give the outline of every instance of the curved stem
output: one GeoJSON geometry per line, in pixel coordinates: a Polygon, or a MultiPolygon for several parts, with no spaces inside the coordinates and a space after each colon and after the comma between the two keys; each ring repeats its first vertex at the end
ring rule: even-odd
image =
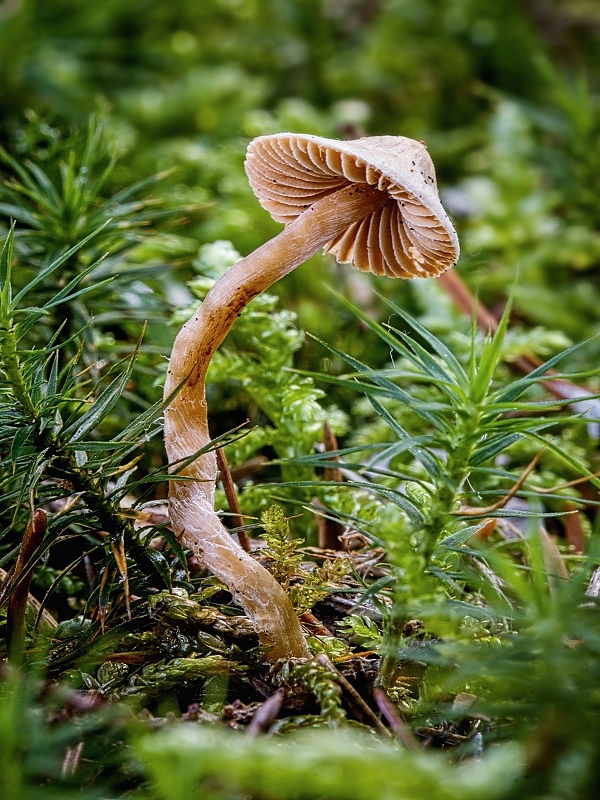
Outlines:
{"type": "MultiPolygon", "coordinates": [[[[366,185],[350,185],[313,204],[276,237],[236,264],[215,283],[196,314],[183,326],[174,343],[165,388],[165,398],[180,387],[179,391],[165,412],[165,445],[170,463],[188,458],[210,442],[205,391],[205,379],[210,360],[248,302],[307,259],[352,224],[389,201],[388,195],[366,185]]],[[[268,646],[268,659],[307,657],[309,653],[299,623],[288,596],[270,573],[235,543],[215,512],[213,505],[217,468],[215,453],[211,452],[203,455],[178,473],[180,479],[170,482],[170,514],[173,528],[184,544],[200,557],[207,567],[225,583],[251,619],[263,645],[268,646]]]]}

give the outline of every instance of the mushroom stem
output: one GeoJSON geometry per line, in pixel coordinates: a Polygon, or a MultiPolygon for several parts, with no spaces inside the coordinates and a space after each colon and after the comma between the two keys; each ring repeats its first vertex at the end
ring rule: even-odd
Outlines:
{"type": "MultiPolygon", "coordinates": [[[[174,343],[165,388],[165,397],[182,387],[165,411],[165,445],[170,463],[181,462],[209,444],[205,380],[211,358],[248,302],[307,259],[351,224],[360,220],[389,201],[387,194],[365,184],[352,184],[315,202],[277,236],[237,263],[214,284],[196,314],[183,326],[174,343]]],[[[288,596],[270,573],[234,542],[214,510],[214,492],[217,475],[216,457],[212,451],[202,455],[178,473],[178,478],[170,482],[170,515],[173,528],[184,544],[197,554],[210,570],[224,582],[251,619],[262,644],[268,647],[267,659],[308,657],[309,653],[299,622],[288,596]]]]}

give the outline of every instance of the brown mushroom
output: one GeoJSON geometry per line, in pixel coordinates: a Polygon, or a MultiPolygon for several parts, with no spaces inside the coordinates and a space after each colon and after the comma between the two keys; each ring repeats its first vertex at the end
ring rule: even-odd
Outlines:
{"type": "MultiPolygon", "coordinates": [[[[278,235],[229,269],[213,286],[195,315],[183,326],[174,343],[165,389],[165,397],[181,387],[165,412],[165,444],[170,463],[182,462],[210,444],[205,393],[205,377],[211,358],[248,302],[322,248],[334,254],[339,262],[350,262],[360,269],[382,276],[407,278],[436,276],[455,264],[459,253],[457,236],[439,201],[433,164],[424,144],[404,137],[381,136],[342,142],[309,135],[281,134],[256,138],[248,148],[246,169],[252,188],[263,206],[287,227],[278,235]]],[[[217,469],[214,452],[206,452],[180,471],[170,485],[170,511],[172,526],[179,537],[228,587],[252,621],[270,659],[308,656],[307,646],[289,598],[270,573],[234,542],[214,510],[213,501],[217,469]]]]}

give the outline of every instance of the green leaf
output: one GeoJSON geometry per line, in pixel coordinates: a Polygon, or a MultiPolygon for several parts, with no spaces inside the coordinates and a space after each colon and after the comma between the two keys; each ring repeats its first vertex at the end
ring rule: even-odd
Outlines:
{"type": "Polygon", "coordinates": [[[359,374],[369,378],[376,384],[374,387],[361,381],[350,379],[331,377],[323,374],[294,371],[300,374],[305,374],[318,380],[349,388],[355,391],[361,389],[367,396],[376,394],[394,399],[410,407],[413,411],[438,429],[449,433],[450,428],[443,416],[432,412],[432,404],[421,403],[404,390],[385,377],[381,371],[375,371],[358,360],[335,347],[312,336],[327,349],[354,368],[359,374]]]}
{"type": "Polygon", "coordinates": [[[374,293],[406,322],[425,340],[440,357],[450,369],[457,384],[466,392],[469,382],[467,374],[458,360],[449,348],[406,311],[393,302],[392,300],[376,292],[374,293]]]}
{"type": "Polygon", "coordinates": [[[53,261],[49,266],[44,269],[24,287],[18,293],[14,298],[12,306],[16,308],[24,297],[34,288],[39,284],[43,282],[55,271],[86,245],[90,241],[98,235],[109,223],[109,220],[104,223],[58,258],[53,261]]]}
{"type": "Polygon", "coordinates": [[[470,466],[477,466],[494,457],[523,438],[523,434],[519,433],[508,433],[494,436],[484,440],[483,444],[475,448],[469,460],[470,466]]]}
{"type": "Polygon", "coordinates": [[[75,442],[80,441],[83,436],[97,426],[101,421],[115,406],[119,400],[131,376],[134,365],[133,357],[129,362],[126,370],[109,385],[93,403],[87,412],[74,423],[63,429],[60,437],[71,445],[75,442]]]}
{"type": "Polygon", "coordinates": [[[453,534],[451,534],[438,542],[437,547],[452,549],[463,544],[473,537],[480,530],[484,527],[486,523],[469,526],[453,534]]]}
{"type": "MultiPolygon", "coordinates": [[[[143,547],[143,556],[148,559],[159,574],[169,590],[172,588],[171,568],[169,562],[161,552],[149,546],[143,547]]],[[[160,534],[162,537],[162,532],[160,534]]]]}
{"type": "Polygon", "coordinates": [[[407,443],[407,448],[412,455],[419,460],[429,475],[433,478],[439,478],[441,474],[441,469],[437,461],[433,455],[417,443],[414,439],[392,416],[374,397],[368,397],[371,404],[375,410],[390,426],[402,441],[407,443]]]}
{"type": "Polygon", "coordinates": [[[22,207],[17,205],[0,202],[0,213],[19,222],[23,223],[34,229],[42,230],[43,226],[40,220],[31,212],[22,207]]]}
{"type": "Polygon", "coordinates": [[[34,425],[28,425],[18,430],[15,434],[12,442],[10,454],[11,461],[13,462],[13,467],[16,467],[17,460],[24,454],[23,451],[30,437],[34,430],[34,425]]]}
{"type": "Polygon", "coordinates": [[[393,586],[395,582],[395,577],[392,575],[386,575],[373,582],[361,595],[359,601],[347,612],[351,614],[357,611],[369,600],[373,598],[385,588],[393,586]]]}
{"type": "Polygon", "coordinates": [[[50,371],[46,388],[45,398],[46,402],[55,396],[58,388],[58,359],[59,355],[57,351],[52,358],[52,365],[50,371]]]}
{"type": "Polygon", "coordinates": [[[392,327],[388,326],[390,330],[394,330],[409,346],[417,358],[411,359],[416,366],[431,377],[437,386],[452,391],[452,395],[456,396],[458,387],[457,383],[453,377],[441,367],[439,363],[415,340],[407,334],[392,327]]]}
{"type": "MultiPolygon", "coordinates": [[[[565,375],[547,375],[548,371],[550,370],[561,361],[596,339],[598,335],[571,346],[552,357],[536,368],[526,376],[512,382],[505,387],[498,390],[491,398],[493,402],[510,402],[518,397],[530,386],[539,383],[544,380],[575,380],[577,376],[565,375]]],[[[586,396],[585,392],[582,388],[582,398],[586,396]]]]}
{"type": "Polygon", "coordinates": [[[508,324],[511,304],[508,302],[496,331],[491,339],[486,340],[480,360],[476,367],[476,372],[470,384],[469,395],[470,399],[477,404],[481,403],[489,392],[492,379],[501,358],[502,347],[508,324]]]}
{"type": "Polygon", "coordinates": [[[62,206],[62,200],[54,185],[48,176],[38,165],[31,161],[27,161],[26,165],[28,170],[33,174],[44,194],[40,196],[39,192],[35,195],[37,199],[44,202],[46,208],[56,214],[60,213],[62,206]]]}
{"type": "Polygon", "coordinates": [[[11,304],[11,275],[13,254],[15,222],[13,222],[3,244],[2,250],[0,254],[0,312],[5,320],[5,324],[9,323],[8,317],[11,304]]]}

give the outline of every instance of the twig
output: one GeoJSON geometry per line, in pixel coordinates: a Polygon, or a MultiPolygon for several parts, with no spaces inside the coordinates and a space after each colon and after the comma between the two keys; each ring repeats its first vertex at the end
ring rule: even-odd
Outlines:
{"type": "Polygon", "coordinates": [[[222,448],[217,448],[216,453],[219,476],[223,486],[231,515],[233,526],[237,528],[238,540],[241,547],[247,552],[251,550],[249,537],[244,527],[244,523],[235,487],[226,457],[222,448]]]}
{"type": "Polygon", "coordinates": [[[421,749],[416,739],[408,727],[399,713],[396,707],[389,699],[385,691],[380,687],[376,687],[373,691],[373,696],[380,711],[388,722],[396,737],[408,750],[417,751],[421,749]]]}
{"type": "Polygon", "coordinates": [[[300,619],[303,624],[310,629],[310,633],[315,636],[331,637],[331,631],[325,627],[321,621],[310,611],[305,611],[300,615],[300,619]]]}
{"type": "Polygon", "coordinates": [[[465,507],[450,513],[460,516],[484,516],[502,508],[514,497],[521,488],[535,467],[546,448],[544,446],[535,456],[525,469],[515,484],[511,488],[508,493],[495,503],[485,507],[465,507]]]}
{"type": "Polygon", "coordinates": [[[498,322],[489,310],[481,303],[477,300],[460,276],[455,270],[451,270],[439,276],[439,280],[450,297],[458,308],[466,315],[470,316],[475,312],[476,319],[478,327],[485,332],[495,332],[498,326],[498,322]]]}
{"type": "MultiPolygon", "coordinates": [[[[339,521],[332,519],[325,515],[315,514],[318,532],[318,545],[321,549],[338,551],[344,549],[340,539],[345,529],[339,521]]],[[[339,448],[337,440],[327,421],[326,420],[323,427],[323,443],[325,452],[336,452],[339,448]]],[[[343,478],[341,471],[338,466],[325,466],[323,472],[323,480],[327,482],[341,482],[343,478]]],[[[313,501],[315,505],[322,505],[316,497],[313,501]]],[[[339,457],[332,457],[331,462],[339,461],[339,457]]]]}
{"type": "Polygon", "coordinates": [[[262,470],[269,461],[267,457],[260,455],[248,460],[239,466],[238,467],[230,468],[231,477],[234,483],[238,483],[241,480],[254,475],[262,470]]]}
{"type": "Polygon", "coordinates": [[[6,625],[6,631],[7,649],[11,662],[18,665],[22,662],[25,644],[25,618],[29,595],[29,591],[35,567],[35,561],[31,562],[34,555],[41,543],[47,526],[47,518],[45,512],[40,509],[34,509],[25,530],[12,581],[13,592],[8,603],[6,625]]]}
{"type": "MultiPolygon", "coordinates": [[[[27,605],[32,608],[36,615],[36,620],[35,629],[41,628],[45,631],[53,631],[58,625],[57,620],[45,609],[41,610],[42,603],[29,592],[27,600],[27,605]]],[[[0,608],[4,605],[12,584],[12,574],[0,567],[0,585],[2,589],[0,592],[0,608]]]]}
{"type": "Polygon", "coordinates": [[[492,535],[495,531],[497,526],[498,520],[497,518],[491,517],[486,520],[477,530],[474,534],[474,538],[480,541],[484,542],[488,540],[492,535]]]}
{"type": "Polygon", "coordinates": [[[348,696],[349,700],[375,728],[389,737],[391,734],[388,728],[383,724],[379,718],[363,699],[354,687],[333,664],[327,656],[323,653],[316,656],[316,662],[328,668],[334,673],[339,684],[342,689],[348,696]]]}
{"type": "Polygon", "coordinates": [[[555,541],[549,534],[543,525],[539,525],[539,533],[542,555],[546,573],[547,583],[550,596],[554,597],[558,588],[568,580],[569,574],[563,557],[555,541]]]}
{"type": "Polygon", "coordinates": [[[600,477],[600,471],[589,475],[583,476],[567,482],[549,488],[533,487],[536,493],[547,494],[551,494],[567,488],[569,488],[589,481],[590,479],[600,477]]]}
{"type": "Polygon", "coordinates": [[[567,501],[564,505],[566,511],[571,513],[566,514],[563,519],[563,523],[566,542],[574,553],[585,553],[585,537],[584,528],[582,520],[582,513],[574,502],[567,501]]]}
{"type": "MultiPolygon", "coordinates": [[[[325,452],[336,452],[339,448],[337,439],[326,419],[323,426],[323,442],[325,452]]],[[[340,467],[326,466],[323,471],[323,481],[329,481],[342,482],[342,474],[339,468],[340,467]]],[[[339,457],[332,457],[331,462],[339,462],[339,457]]]]}
{"type": "Polygon", "coordinates": [[[284,696],[284,690],[280,688],[263,702],[256,710],[247,728],[247,735],[254,736],[259,733],[267,733],[278,715],[281,708],[284,696]]]}

